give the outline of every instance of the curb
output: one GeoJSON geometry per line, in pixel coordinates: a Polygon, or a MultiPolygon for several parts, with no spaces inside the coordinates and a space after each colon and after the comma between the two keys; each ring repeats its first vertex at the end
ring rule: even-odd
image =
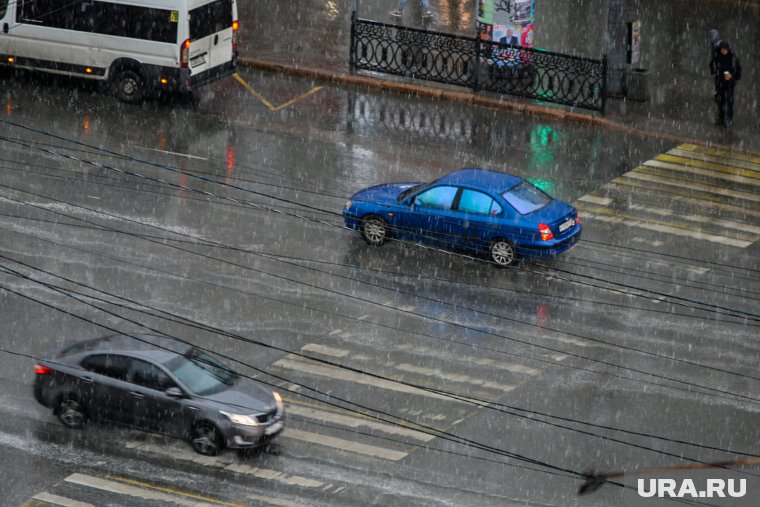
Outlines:
{"type": "Polygon", "coordinates": [[[681,143],[693,144],[710,148],[756,155],[760,154],[754,151],[664,132],[639,128],[593,114],[557,109],[546,106],[524,103],[508,98],[497,98],[475,94],[425,86],[419,84],[390,81],[368,76],[301,66],[296,64],[284,64],[244,57],[240,57],[237,61],[242,66],[260,70],[323,81],[378,90],[386,90],[426,97],[454,101],[483,107],[487,107],[555,120],[583,123],[601,128],[681,143]]]}

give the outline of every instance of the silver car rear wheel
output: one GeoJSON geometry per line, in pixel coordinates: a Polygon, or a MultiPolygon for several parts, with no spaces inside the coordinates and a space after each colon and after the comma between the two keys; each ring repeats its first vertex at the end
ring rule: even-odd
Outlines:
{"type": "Polygon", "coordinates": [[[59,419],[67,428],[78,429],[83,427],[87,417],[84,409],[81,403],[71,397],[63,396],[60,401],[56,411],[59,419]]]}

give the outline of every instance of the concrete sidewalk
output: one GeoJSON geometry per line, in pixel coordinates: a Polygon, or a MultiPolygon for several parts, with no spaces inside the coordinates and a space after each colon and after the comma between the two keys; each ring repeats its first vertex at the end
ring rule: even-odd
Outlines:
{"type": "MultiPolygon", "coordinates": [[[[355,6],[355,0],[294,0],[276,3],[263,0],[239,2],[241,63],[257,68],[354,85],[436,97],[530,114],[545,115],[684,142],[721,146],[739,150],[760,152],[760,30],[760,3],[731,0],[706,0],[700,3],[689,0],[629,0],[629,18],[642,20],[641,67],[649,69],[650,101],[635,102],[624,99],[609,99],[605,116],[579,109],[542,105],[535,101],[484,92],[474,93],[468,89],[391,76],[351,74],[348,69],[351,13],[355,6]],[[713,26],[731,43],[743,65],[743,79],[737,84],[734,125],[730,130],[713,125],[715,106],[712,100],[712,78],[708,72],[709,47],[706,31],[713,26]]],[[[563,53],[594,58],[603,57],[604,0],[536,0],[536,47],[563,53]]],[[[392,18],[388,12],[396,6],[395,0],[363,0],[360,13],[363,18],[474,37],[475,0],[429,0],[435,16],[430,20],[422,19],[419,2],[409,0],[403,19],[392,18]]]]}

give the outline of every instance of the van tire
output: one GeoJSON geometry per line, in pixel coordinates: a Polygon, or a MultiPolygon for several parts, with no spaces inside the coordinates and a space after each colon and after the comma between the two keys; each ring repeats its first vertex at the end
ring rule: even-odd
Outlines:
{"type": "Polygon", "coordinates": [[[141,102],[143,98],[145,86],[143,77],[136,71],[128,68],[118,70],[115,75],[112,84],[115,95],[120,101],[131,104],[136,104],[141,102]]]}

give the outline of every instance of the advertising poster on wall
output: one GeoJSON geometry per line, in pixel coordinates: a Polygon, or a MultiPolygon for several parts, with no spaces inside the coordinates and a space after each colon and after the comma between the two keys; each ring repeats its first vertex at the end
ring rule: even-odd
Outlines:
{"type": "Polygon", "coordinates": [[[534,36],[535,0],[477,0],[477,31],[480,38],[509,45],[531,47],[534,43],[534,36]]]}

